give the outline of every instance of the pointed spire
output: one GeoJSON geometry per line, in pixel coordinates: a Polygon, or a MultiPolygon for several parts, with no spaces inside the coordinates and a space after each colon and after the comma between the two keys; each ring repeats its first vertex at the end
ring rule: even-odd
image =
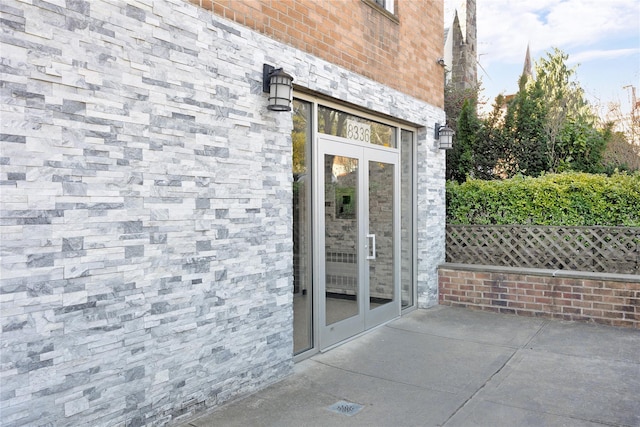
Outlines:
{"type": "Polygon", "coordinates": [[[532,69],[532,65],[530,53],[530,48],[528,43],[527,47],[524,64],[522,75],[527,77],[528,78],[529,78],[533,76],[532,69]]]}

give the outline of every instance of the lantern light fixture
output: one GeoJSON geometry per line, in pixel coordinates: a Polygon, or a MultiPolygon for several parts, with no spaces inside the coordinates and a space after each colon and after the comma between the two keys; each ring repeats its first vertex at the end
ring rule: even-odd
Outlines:
{"type": "Polygon", "coordinates": [[[267,109],[274,111],[291,111],[292,95],[292,85],[293,77],[285,72],[284,72],[282,68],[275,68],[267,64],[263,64],[263,92],[269,93],[267,109]]]}
{"type": "Polygon", "coordinates": [[[453,148],[453,136],[455,135],[455,131],[447,125],[442,126],[438,123],[436,123],[434,128],[435,134],[436,147],[442,149],[447,150],[453,148]]]}

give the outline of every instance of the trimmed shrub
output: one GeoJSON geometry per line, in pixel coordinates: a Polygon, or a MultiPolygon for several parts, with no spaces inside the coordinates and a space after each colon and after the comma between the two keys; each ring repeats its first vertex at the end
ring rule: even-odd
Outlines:
{"type": "Polygon", "coordinates": [[[489,181],[470,179],[463,183],[448,182],[446,195],[447,211],[447,222],[451,224],[474,224],[587,226],[591,225],[608,226],[640,226],[640,173],[630,174],[618,173],[611,176],[571,172],[559,174],[548,174],[535,178],[518,176],[507,180],[489,181]]]}

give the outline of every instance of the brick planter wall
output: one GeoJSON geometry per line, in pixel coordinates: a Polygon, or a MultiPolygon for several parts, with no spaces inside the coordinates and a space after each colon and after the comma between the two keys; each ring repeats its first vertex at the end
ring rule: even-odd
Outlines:
{"type": "Polygon", "coordinates": [[[560,270],[526,269],[462,264],[444,264],[439,267],[439,304],[530,316],[543,316],[568,320],[587,321],[616,326],[625,326],[640,329],[640,276],[636,275],[589,273],[560,270]]]}

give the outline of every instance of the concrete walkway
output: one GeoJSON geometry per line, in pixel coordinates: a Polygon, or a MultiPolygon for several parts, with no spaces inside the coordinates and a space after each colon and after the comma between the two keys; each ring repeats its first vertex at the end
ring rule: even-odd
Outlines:
{"type": "Polygon", "coordinates": [[[640,426],[640,331],[636,330],[489,313],[440,306],[426,310],[418,310],[328,352],[296,364],[293,375],[267,389],[188,422],[185,426],[536,426],[640,426]]]}

